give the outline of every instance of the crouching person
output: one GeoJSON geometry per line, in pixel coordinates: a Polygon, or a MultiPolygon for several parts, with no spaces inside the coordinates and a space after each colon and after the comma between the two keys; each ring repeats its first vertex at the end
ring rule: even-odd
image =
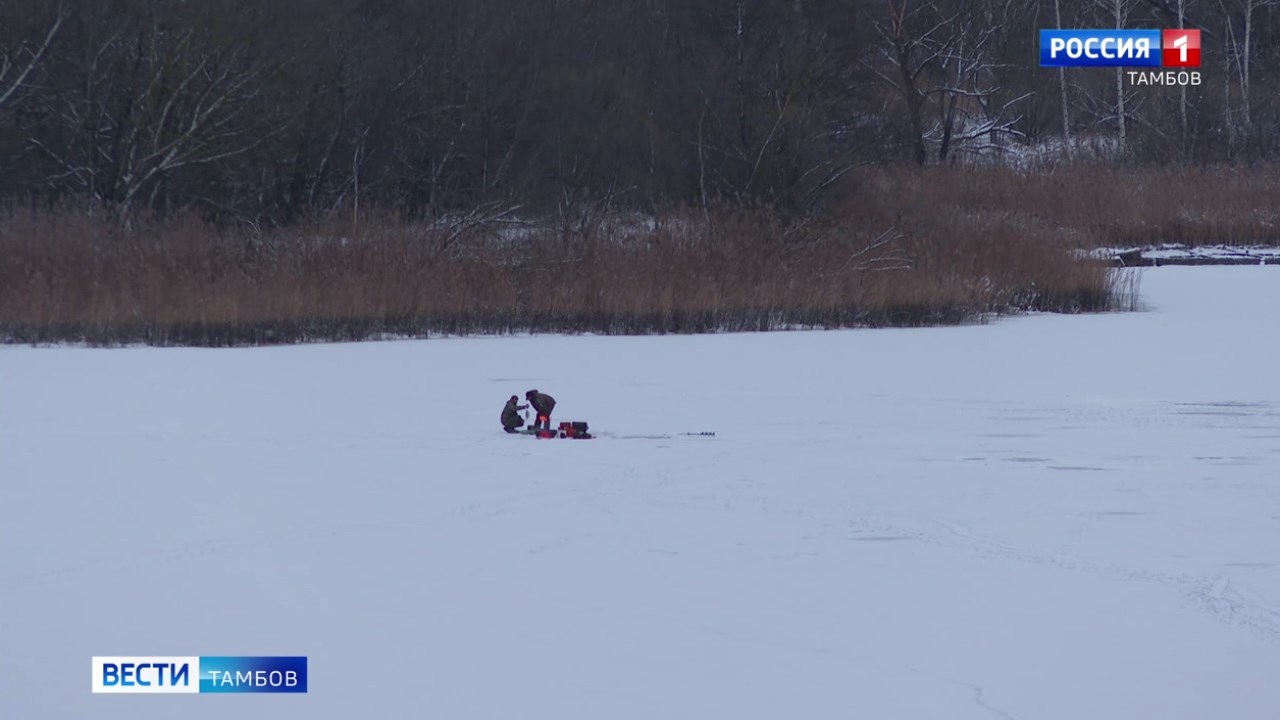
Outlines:
{"type": "Polygon", "coordinates": [[[513,394],[506,403],[502,412],[501,419],[504,431],[508,433],[515,433],[516,429],[524,425],[524,419],[520,416],[519,411],[527,408],[527,405],[519,405],[517,396],[513,394]]]}

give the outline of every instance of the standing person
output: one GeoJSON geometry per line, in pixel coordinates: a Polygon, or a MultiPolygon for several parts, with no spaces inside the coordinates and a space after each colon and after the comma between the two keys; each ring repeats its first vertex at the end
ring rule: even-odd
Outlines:
{"type": "Polygon", "coordinates": [[[510,433],[516,432],[516,429],[524,425],[524,419],[520,416],[519,411],[527,408],[527,405],[518,405],[518,396],[514,395],[506,402],[501,415],[501,421],[505,432],[510,433]]]}
{"type": "Polygon", "coordinates": [[[525,394],[526,399],[533,408],[537,414],[534,426],[536,428],[550,429],[550,417],[556,403],[553,397],[534,389],[529,391],[525,394]]]}

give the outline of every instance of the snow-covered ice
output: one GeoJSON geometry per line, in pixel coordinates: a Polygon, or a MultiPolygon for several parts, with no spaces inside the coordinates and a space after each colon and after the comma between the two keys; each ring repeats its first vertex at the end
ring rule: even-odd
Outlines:
{"type": "Polygon", "coordinates": [[[1139,265],[1201,265],[1210,264],[1275,265],[1280,264],[1280,246],[1268,245],[1211,245],[1191,246],[1173,243],[1137,247],[1101,248],[1074,251],[1077,257],[1111,261],[1127,265],[1135,263],[1139,265]]]}
{"type": "Polygon", "coordinates": [[[1049,719],[1268,718],[1280,707],[1280,279],[1270,267],[1147,269],[1141,282],[1146,312],[1084,316],[1034,315],[974,327],[695,336],[478,338],[227,350],[0,347],[0,718],[704,718],[1049,719]],[[89,694],[91,655],[309,655],[311,692],[304,696],[110,696],[89,694]],[[556,419],[584,419],[613,438],[543,441],[501,433],[497,419],[505,398],[535,386],[559,399],[556,419]],[[714,439],[675,435],[715,430],[714,439]]]}

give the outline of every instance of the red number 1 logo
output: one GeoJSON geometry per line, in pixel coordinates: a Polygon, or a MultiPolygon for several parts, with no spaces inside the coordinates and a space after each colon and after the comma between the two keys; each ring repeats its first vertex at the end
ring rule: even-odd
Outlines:
{"type": "Polygon", "coordinates": [[[1167,67],[1199,67],[1201,63],[1201,44],[1200,29],[1164,29],[1162,33],[1162,66],[1167,67]]]}

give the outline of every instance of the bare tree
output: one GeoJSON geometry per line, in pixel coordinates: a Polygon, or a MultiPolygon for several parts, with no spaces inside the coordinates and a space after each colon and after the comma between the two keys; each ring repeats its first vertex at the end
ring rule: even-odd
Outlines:
{"type": "Polygon", "coordinates": [[[17,91],[23,87],[32,71],[42,60],[58,33],[66,17],[61,4],[59,4],[54,21],[38,46],[32,49],[23,44],[11,53],[0,46],[0,107],[4,106],[17,91]]]}
{"type": "MultiPolygon", "coordinates": [[[[68,52],[59,69],[78,80],[58,93],[42,93],[37,104],[44,121],[26,128],[25,144],[37,152],[47,167],[41,184],[73,194],[84,194],[119,211],[126,218],[136,206],[155,206],[163,199],[168,182],[178,171],[210,166],[249,152],[284,129],[260,123],[254,104],[262,97],[269,61],[252,58],[244,43],[233,44],[191,28],[175,27],[158,14],[144,11],[133,15],[110,16],[106,26],[79,23],[78,51],[68,52]]],[[[197,198],[216,204],[214,189],[206,182],[202,187],[191,186],[197,198]]]]}
{"type": "Polygon", "coordinates": [[[945,50],[937,56],[939,82],[926,93],[936,98],[940,114],[938,126],[938,160],[945,163],[955,148],[981,150],[991,146],[974,147],[977,141],[989,142],[1005,135],[1019,135],[1015,127],[1020,118],[1005,116],[1011,109],[1031,94],[1025,93],[1006,100],[1007,92],[1000,82],[999,73],[1004,67],[993,59],[993,47],[1003,32],[1003,23],[1013,21],[1025,4],[1014,0],[994,0],[993,2],[963,3],[959,12],[951,17],[945,50]]]}
{"type": "MultiPolygon", "coordinates": [[[[1261,8],[1276,5],[1276,0],[1236,0],[1228,4],[1228,0],[1219,0],[1219,6],[1224,16],[1227,39],[1229,45],[1228,62],[1233,64],[1239,89],[1239,127],[1247,132],[1252,124],[1251,97],[1251,63],[1254,45],[1254,14],[1261,8]],[[1237,31],[1235,17],[1238,12],[1241,28],[1237,31]]],[[[1231,111],[1229,106],[1227,110],[1229,116],[1231,111]]]]}
{"type": "MultiPolygon", "coordinates": [[[[1059,66],[1057,70],[1060,94],[1062,125],[1063,136],[1067,140],[1071,140],[1071,126],[1070,122],[1068,94],[1065,68],[1059,66]]],[[[1054,0],[1055,26],[1060,29],[1064,27],[1061,12],[1061,0],[1054,0]]]]}
{"type": "MultiPolygon", "coordinates": [[[[1110,81],[1091,84],[1086,80],[1081,82],[1078,95],[1089,114],[1095,117],[1098,125],[1103,126],[1114,123],[1116,141],[1121,153],[1129,152],[1131,125],[1136,124],[1157,132],[1156,128],[1138,116],[1139,107],[1135,103],[1142,98],[1135,92],[1126,92],[1124,67],[1116,67],[1110,81]]],[[[1135,0],[1095,0],[1093,7],[1101,12],[1106,21],[1117,29],[1124,29],[1134,8],[1135,0]]]]}
{"type": "Polygon", "coordinates": [[[239,47],[226,51],[219,49],[207,54],[182,53],[191,40],[189,35],[180,41],[177,58],[155,54],[148,58],[155,74],[135,102],[151,111],[128,132],[121,205],[126,213],[142,191],[157,184],[167,174],[183,167],[210,163],[246,152],[262,142],[264,135],[250,135],[245,125],[235,122],[258,92],[250,86],[262,69],[240,65],[239,47]],[[165,87],[164,76],[176,71],[177,85],[165,87]]]}
{"type": "MultiPolygon", "coordinates": [[[[1186,85],[1179,85],[1179,104],[1180,136],[1181,146],[1184,157],[1189,150],[1189,139],[1187,105],[1187,89],[1186,85]]],[[[1185,27],[1185,20],[1187,0],[1177,0],[1177,26],[1180,30],[1185,27]]]]}
{"type": "Polygon", "coordinates": [[[1030,93],[1011,98],[998,77],[1005,66],[996,61],[996,42],[1006,36],[1005,22],[1012,22],[1028,5],[1018,0],[985,0],[978,2],[943,3],[937,0],[899,0],[889,3],[886,14],[875,26],[881,40],[879,51],[882,63],[873,66],[878,77],[904,98],[915,160],[924,165],[933,157],[945,163],[957,148],[973,149],[976,142],[1016,133],[1017,119],[1006,114],[1030,93]],[[936,112],[936,120],[926,126],[926,111],[936,112]]]}
{"type": "Polygon", "coordinates": [[[926,93],[924,75],[949,48],[948,28],[953,18],[938,16],[936,7],[930,3],[907,0],[886,0],[884,15],[874,25],[882,42],[879,49],[882,58],[891,70],[886,72],[878,64],[871,66],[877,75],[898,93],[905,103],[911,144],[916,162],[922,166],[928,162],[924,116],[926,93]]]}
{"type": "MultiPolygon", "coordinates": [[[[1126,111],[1126,97],[1124,89],[1124,75],[1123,68],[1117,67],[1114,72],[1116,98],[1115,103],[1115,117],[1117,124],[1117,136],[1122,149],[1128,145],[1128,115],[1126,111]]],[[[1103,6],[1109,13],[1117,30],[1123,30],[1132,6],[1132,0],[1098,0],[1099,4],[1103,6]]]]}

